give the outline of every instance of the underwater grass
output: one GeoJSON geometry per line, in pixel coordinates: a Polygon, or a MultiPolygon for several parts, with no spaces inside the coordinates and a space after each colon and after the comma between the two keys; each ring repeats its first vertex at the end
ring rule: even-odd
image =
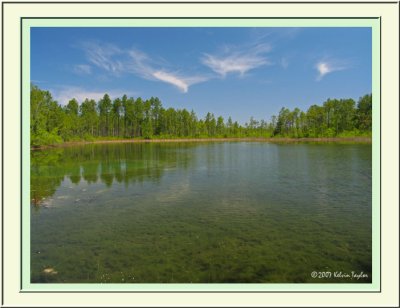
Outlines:
{"type": "Polygon", "coordinates": [[[243,143],[199,144],[126,144],[92,145],[34,152],[32,159],[31,188],[35,195],[32,202],[31,221],[31,282],[134,283],[300,283],[330,282],[341,283],[371,283],[371,145],[335,145],[243,143]],[[334,277],[315,280],[310,276],[312,271],[365,272],[369,277],[358,280],[334,277]],[[55,272],[49,274],[44,271],[49,268],[55,272]]]}

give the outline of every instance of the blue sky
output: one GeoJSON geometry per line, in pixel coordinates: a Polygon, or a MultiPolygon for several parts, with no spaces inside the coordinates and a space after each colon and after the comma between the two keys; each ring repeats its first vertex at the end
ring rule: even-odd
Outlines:
{"type": "Polygon", "coordinates": [[[313,104],[321,104],[328,98],[357,98],[371,92],[371,28],[171,28],[31,28],[31,81],[39,87],[50,91],[59,103],[64,104],[74,97],[81,103],[86,97],[98,100],[107,92],[113,99],[126,94],[135,98],[159,97],[164,107],[184,108],[195,111],[199,117],[204,117],[208,111],[225,118],[229,116],[243,124],[252,116],[258,119],[270,120],[271,116],[278,113],[281,107],[293,108],[298,107],[305,111],[313,104]]]}

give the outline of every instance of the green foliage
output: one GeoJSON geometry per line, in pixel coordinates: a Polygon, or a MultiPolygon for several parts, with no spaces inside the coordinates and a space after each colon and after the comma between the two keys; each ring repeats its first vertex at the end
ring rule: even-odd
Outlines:
{"type": "Polygon", "coordinates": [[[313,104],[305,113],[296,107],[293,111],[283,107],[277,116],[273,116],[270,123],[251,117],[245,125],[241,125],[230,117],[226,122],[222,116],[217,117],[209,111],[203,119],[197,117],[195,112],[184,109],[164,108],[158,98],[151,97],[147,100],[129,98],[125,95],[112,101],[107,93],[98,101],[87,98],[80,104],[76,99],[72,99],[63,107],[53,100],[50,92],[41,90],[32,84],[31,89],[31,113],[30,117],[31,139],[31,146],[35,147],[60,143],[66,141],[130,138],[150,139],[155,138],[197,138],[258,137],[262,138],[279,137],[299,138],[308,137],[327,137],[370,136],[372,128],[372,95],[366,95],[360,98],[357,103],[351,99],[329,99],[321,106],[313,104]]]}
{"type": "Polygon", "coordinates": [[[83,135],[83,140],[88,141],[94,141],[95,139],[96,138],[92,135],[88,133],[87,133],[83,135]]]}
{"type": "Polygon", "coordinates": [[[35,134],[31,135],[31,146],[36,147],[44,145],[51,145],[58,144],[63,142],[62,138],[53,131],[54,132],[48,132],[45,130],[41,130],[41,129],[35,134]]]}
{"type": "Polygon", "coordinates": [[[305,113],[296,108],[292,111],[286,108],[282,108],[277,118],[273,117],[270,125],[273,127],[273,136],[297,138],[306,137],[343,137],[366,136],[371,135],[372,125],[372,95],[367,95],[359,100],[356,109],[354,100],[350,99],[329,99],[321,106],[313,104],[305,113]]]}
{"type": "Polygon", "coordinates": [[[357,104],[356,119],[357,126],[362,130],[366,131],[370,131],[372,128],[372,95],[366,95],[359,99],[359,100],[357,104]]]}

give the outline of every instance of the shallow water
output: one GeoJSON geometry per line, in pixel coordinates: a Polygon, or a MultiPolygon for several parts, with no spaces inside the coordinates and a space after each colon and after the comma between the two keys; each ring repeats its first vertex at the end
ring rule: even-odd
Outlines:
{"type": "Polygon", "coordinates": [[[31,152],[31,282],[45,282],[188,283],[335,282],[371,282],[371,145],[359,144],[275,144],[260,142],[213,142],[209,143],[156,143],[89,145],[31,152]],[[353,280],[346,278],[315,279],[310,276],[312,271],[353,272],[368,274],[368,278],[353,280]]]}

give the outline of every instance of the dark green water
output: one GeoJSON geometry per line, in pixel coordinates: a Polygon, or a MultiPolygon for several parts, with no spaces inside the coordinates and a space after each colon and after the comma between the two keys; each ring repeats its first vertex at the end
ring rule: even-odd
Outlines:
{"type": "Polygon", "coordinates": [[[192,283],[341,282],[371,282],[371,145],[355,144],[278,144],[251,142],[218,142],[214,143],[172,143],[90,145],[31,152],[31,282],[81,282],[156,283],[192,283]],[[357,281],[346,278],[314,279],[310,275],[312,271],[351,272],[364,272],[368,277],[357,281]]]}

